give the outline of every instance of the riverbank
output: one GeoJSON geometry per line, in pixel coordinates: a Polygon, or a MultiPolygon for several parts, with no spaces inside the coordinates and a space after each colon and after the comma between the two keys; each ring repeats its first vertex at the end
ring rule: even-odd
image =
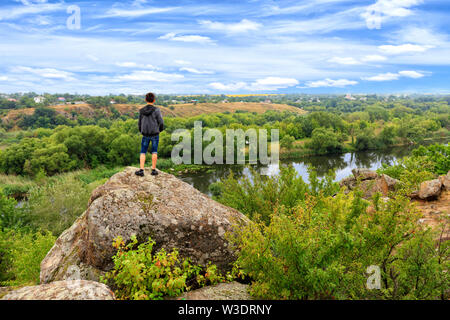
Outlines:
{"type": "Polygon", "coordinates": [[[306,139],[295,141],[294,148],[289,149],[285,148],[280,148],[280,160],[287,160],[298,159],[304,157],[318,156],[335,155],[365,151],[369,151],[387,150],[392,148],[411,147],[417,147],[421,145],[427,145],[435,143],[440,143],[447,144],[450,140],[450,131],[447,131],[445,136],[439,135],[429,138],[425,138],[421,143],[405,142],[396,143],[391,145],[380,148],[368,148],[364,150],[359,150],[353,145],[348,141],[344,143],[340,152],[329,153],[325,153],[314,151],[306,146],[311,142],[311,139],[306,139]]]}

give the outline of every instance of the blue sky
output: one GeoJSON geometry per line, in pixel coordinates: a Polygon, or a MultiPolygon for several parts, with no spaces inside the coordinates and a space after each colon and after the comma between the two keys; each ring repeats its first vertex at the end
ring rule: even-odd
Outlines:
{"type": "Polygon", "coordinates": [[[450,57],[449,22],[450,18],[450,0],[312,0],[280,1],[266,0],[210,1],[134,0],[114,1],[4,0],[0,4],[0,92],[61,92],[99,94],[117,93],[136,94],[147,92],[188,94],[249,93],[449,93],[450,57]],[[78,29],[76,15],[79,7],[80,24],[78,29]]]}

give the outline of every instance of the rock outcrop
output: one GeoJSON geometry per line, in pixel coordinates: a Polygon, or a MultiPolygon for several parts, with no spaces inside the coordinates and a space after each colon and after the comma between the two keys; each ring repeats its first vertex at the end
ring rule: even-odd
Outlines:
{"type": "Polygon", "coordinates": [[[383,174],[379,175],[377,172],[367,169],[356,168],[352,170],[353,175],[340,181],[340,187],[347,187],[348,191],[353,190],[359,187],[363,192],[363,197],[367,199],[373,196],[375,193],[380,192],[383,196],[387,196],[389,191],[394,191],[397,185],[401,183],[399,180],[395,179],[383,174]]]}
{"type": "Polygon", "coordinates": [[[179,297],[175,300],[252,300],[252,298],[248,292],[248,285],[243,284],[236,282],[229,283],[224,283],[213,286],[210,286],[195,290],[184,293],[179,297]]]}
{"type": "Polygon", "coordinates": [[[236,224],[246,224],[250,221],[239,212],[216,202],[184,182],[171,175],[162,172],[157,176],[151,176],[147,169],[144,177],[139,177],[134,174],[136,168],[129,167],[110,178],[107,183],[93,191],[87,210],[75,223],[58,238],[55,244],[41,264],[41,284],[59,280],[75,279],[98,280],[99,275],[112,268],[112,257],[115,253],[112,243],[114,238],[120,236],[127,242],[132,236],[136,236],[139,242],[146,242],[150,236],[156,243],[155,250],[164,247],[167,251],[177,247],[181,256],[190,258],[193,263],[203,265],[210,261],[223,270],[228,270],[235,257],[224,235],[236,224]]]}
{"type": "Polygon", "coordinates": [[[24,287],[7,293],[1,300],[114,300],[115,298],[114,293],[105,285],[97,282],[81,280],[73,280],[71,281],[57,281],[52,283],[35,286],[24,287]]]}

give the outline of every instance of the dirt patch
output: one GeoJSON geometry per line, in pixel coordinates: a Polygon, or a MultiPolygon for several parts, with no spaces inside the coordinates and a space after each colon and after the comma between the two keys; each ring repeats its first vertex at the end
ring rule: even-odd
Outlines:
{"type": "MultiPolygon", "coordinates": [[[[430,201],[420,200],[415,200],[416,207],[424,214],[424,217],[419,221],[434,228],[438,228],[443,219],[450,216],[450,191],[443,191],[440,196],[437,200],[430,201]]],[[[450,240],[450,228],[447,227],[446,231],[443,236],[443,239],[450,240]]]]}

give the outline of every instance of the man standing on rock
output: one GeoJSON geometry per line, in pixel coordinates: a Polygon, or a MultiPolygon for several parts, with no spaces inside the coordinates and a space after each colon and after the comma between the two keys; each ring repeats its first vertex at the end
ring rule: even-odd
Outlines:
{"type": "Polygon", "coordinates": [[[151,141],[152,165],[152,175],[156,176],[159,173],[156,171],[157,157],[157,152],[159,141],[159,135],[164,129],[164,123],[160,109],[154,106],[155,96],[152,92],[146,95],[146,100],[147,104],[144,108],[140,109],[139,121],[138,124],[140,133],[143,135],[141,146],[140,161],[140,169],[134,173],[139,176],[144,176],[144,168],[146,159],[146,155],[151,141]]]}

